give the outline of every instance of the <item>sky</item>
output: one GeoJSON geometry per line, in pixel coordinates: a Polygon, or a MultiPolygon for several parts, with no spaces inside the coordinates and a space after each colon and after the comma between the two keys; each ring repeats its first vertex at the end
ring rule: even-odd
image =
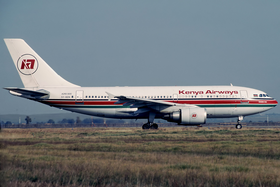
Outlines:
{"type": "MultiPolygon", "coordinates": [[[[23,87],[22,83],[3,40],[5,38],[23,38],[60,76],[77,85],[90,87],[101,86],[157,86],[230,85],[243,86],[261,90],[280,101],[280,1],[239,0],[233,1],[204,1],[198,0],[180,1],[153,0],[133,1],[129,0],[109,1],[94,1],[84,0],[78,1],[64,0],[58,1],[52,0],[42,1],[2,0],[0,4],[0,55],[1,59],[0,78],[0,87],[23,87]]],[[[10,95],[7,90],[0,89],[0,114],[26,114],[26,115],[63,112],[61,110],[21,98],[10,95]]],[[[280,113],[280,107],[278,106],[269,111],[269,113],[280,113]]]]}

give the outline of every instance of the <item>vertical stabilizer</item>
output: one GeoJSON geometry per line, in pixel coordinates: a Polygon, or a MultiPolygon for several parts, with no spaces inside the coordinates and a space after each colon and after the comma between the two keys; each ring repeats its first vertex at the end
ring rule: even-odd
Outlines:
{"type": "Polygon", "coordinates": [[[60,76],[41,58],[24,40],[20,39],[4,39],[4,40],[19,74],[25,88],[48,87],[78,87],[78,86],[67,81],[60,76]]]}

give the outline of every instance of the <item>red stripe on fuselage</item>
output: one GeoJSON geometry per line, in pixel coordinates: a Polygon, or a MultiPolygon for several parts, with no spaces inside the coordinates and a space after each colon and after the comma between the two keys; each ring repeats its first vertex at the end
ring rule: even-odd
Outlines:
{"type": "MultiPolygon", "coordinates": [[[[209,104],[238,104],[246,102],[249,104],[277,104],[279,103],[275,100],[248,100],[238,99],[234,100],[231,99],[227,100],[180,100],[176,101],[170,100],[165,100],[165,102],[169,102],[173,103],[184,104],[202,105],[209,104]]],[[[67,101],[61,100],[46,100],[42,102],[49,105],[74,105],[77,103],[81,103],[74,100],[73,101],[65,100],[67,101]]],[[[90,101],[84,100],[82,101],[83,105],[123,105],[121,104],[113,104],[117,101],[90,101]]]]}
{"type": "Polygon", "coordinates": [[[279,103],[275,100],[247,100],[239,99],[237,100],[182,100],[177,100],[179,101],[175,103],[184,104],[192,104],[196,105],[211,104],[238,104],[246,102],[249,104],[277,104],[279,103]]]}

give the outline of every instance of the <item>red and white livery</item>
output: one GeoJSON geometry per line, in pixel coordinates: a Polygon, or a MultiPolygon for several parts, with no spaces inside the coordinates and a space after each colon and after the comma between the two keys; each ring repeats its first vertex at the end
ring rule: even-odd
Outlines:
{"type": "Polygon", "coordinates": [[[130,119],[148,119],[147,123],[143,125],[143,129],[153,128],[157,129],[158,125],[154,123],[154,118],[159,118],[178,123],[180,125],[200,125],[205,123],[207,118],[217,118],[238,117],[236,128],[241,129],[242,127],[240,123],[244,116],[260,113],[275,107],[278,103],[276,100],[268,96],[265,92],[251,88],[235,86],[172,86],[150,87],[81,87],[67,81],[61,77],[22,39],[4,39],[25,88],[7,87],[6,89],[13,95],[37,101],[51,106],[70,111],[95,116],[111,118],[130,119]]]}

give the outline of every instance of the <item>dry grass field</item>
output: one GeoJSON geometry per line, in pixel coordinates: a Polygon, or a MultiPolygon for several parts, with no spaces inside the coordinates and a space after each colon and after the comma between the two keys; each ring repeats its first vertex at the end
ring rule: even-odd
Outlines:
{"type": "Polygon", "coordinates": [[[139,128],[90,128],[38,129],[2,129],[0,136],[1,143],[0,182],[1,186],[135,186],[238,186],[280,186],[280,129],[261,129],[245,128],[238,130],[231,128],[190,128],[178,127],[176,128],[161,128],[157,130],[143,130],[139,128]]]}

